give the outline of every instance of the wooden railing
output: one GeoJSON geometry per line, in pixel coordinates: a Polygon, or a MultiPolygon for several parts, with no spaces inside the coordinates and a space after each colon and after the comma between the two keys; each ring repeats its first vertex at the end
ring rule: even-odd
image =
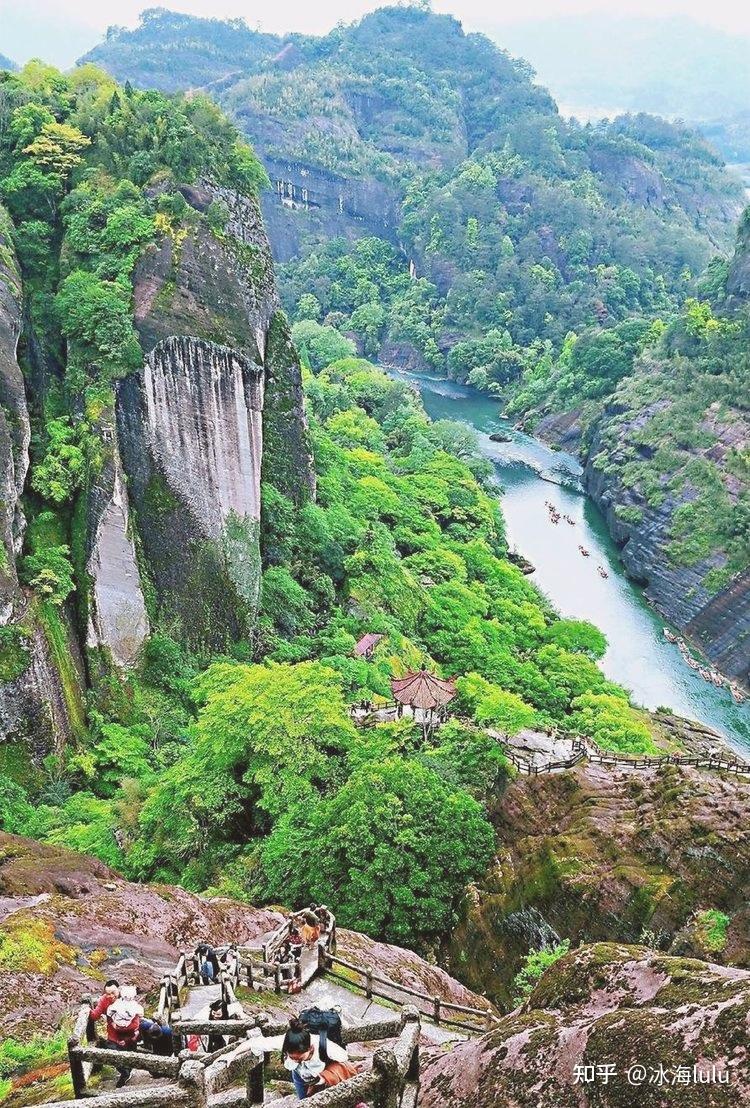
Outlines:
{"type": "Polygon", "coordinates": [[[376,996],[393,1002],[399,999],[394,993],[408,996],[421,1005],[419,1013],[438,1025],[443,1024],[474,1032],[484,1032],[498,1022],[498,1018],[492,1011],[465,1006],[443,1000],[439,995],[431,995],[393,981],[379,975],[370,967],[364,967],[320,949],[321,970],[332,976],[362,989],[369,1000],[376,996]],[[348,974],[336,973],[336,965],[348,970],[348,974]],[[352,980],[351,973],[358,975],[362,981],[352,980]]]}
{"type": "MultiPolygon", "coordinates": [[[[176,1058],[157,1058],[136,1052],[77,1047],[82,1059],[90,1049],[100,1060],[145,1070],[155,1076],[168,1076],[174,1079],[170,1084],[102,1093],[95,1098],[98,1108],[208,1108],[212,1098],[242,1082],[234,1095],[219,1097],[222,1106],[264,1104],[266,1055],[248,1048],[244,1040],[198,1058],[183,1052],[176,1058]]],[[[353,1108],[364,1099],[371,1100],[375,1108],[399,1108],[407,1084],[414,1089],[414,1104],[419,1080],[420,1013],[415,1006],[404,1006],[399,1017],[346,1029],[343,1034],[344,1044],[394,1039],[392,1047],[378,1047],[373,1057],[372,1068],[308,1098],[312,1108],[353,1108]]],[[[253,1020],[206,1022],[209,1030],[219,1032],[231,1021],[233,1031],[243,1034],[255,1027],[265,1036],[284,1033],[289,1024],[272,1024],[266,1017],[253,1020]]],[[[54,1103],[51,1108],[83,1108],[91,1105],[91,1097],[74,1088],[75,1100],[54,1103]]],[[[201,1033],[204,1021],[186,1021],[180,1030],[193,1025],[201,1033]]]]}
{"type": "Polygon", "coordinates": [[[672,765],[688,766],[728,772],[737,775],[750,775],[750,764],[740,759],[721,756],[676,754],[650,755],[629,755],[602,749],[590,740],[573,739],[572,744],[572,754],[566,759],[552,760],[538,764],[519,755],[507,741],[500,738],[499,742],[508,761],[522,774],[537,776],[557,770],[572,768],[585,759],[595,764],[619,766],[638,769],[672,765]]]}

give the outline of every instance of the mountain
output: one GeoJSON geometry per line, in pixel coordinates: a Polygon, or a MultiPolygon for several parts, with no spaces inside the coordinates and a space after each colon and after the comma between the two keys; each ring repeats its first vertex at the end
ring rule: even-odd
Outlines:
{"type": "Polygon", "coordinates": [[[0,70],[14,71],[18,69],[17,64],[11,59],[5,55],[0,53],[0,70]]]}
{"type": "Polygon", "coordinates": [[[355,335],[361,349],[389,360],[441,369],[489,367],[490,380],[512,378],[537,352],[534,343],[550,341],[557,349],[570,328],[617,321],[632,313],[672,305],[716,250],[727,249],[741,203],[741,188],[726,175],[720,161],[693,132],[642,115],[589,128],[563,122],[549,94],[533,82],[531,69],[477,34],[465,34],[457,20],[411,8],[384,8],[322,38],[295,36],[273,42],[243,28],[152,10],[134,31],[117,33],[85,56],[125,79],[169,87],[204,79],[213,64],[211,93],[231,112],[260,153],[274,186],[263,208],[280,274],[283,303],[297,318],[327,319],[355,335]],[[234,72],[226,56],[225,36],[238,40],[234,72]]]}

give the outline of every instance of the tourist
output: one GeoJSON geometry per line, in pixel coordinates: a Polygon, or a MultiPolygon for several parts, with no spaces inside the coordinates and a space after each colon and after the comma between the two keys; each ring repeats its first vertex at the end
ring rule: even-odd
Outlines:
{"type": "MultiPolygon", "coordinates": [[[[225,1020],[230,1018],[228,1008],[226,1004],[223,1000],[219,999],[211,1003],[209,1007],[209,1021],[225,1020]]],[[[227,1042],[226,1036],[222,1034],[213,1032],[209,1034],[207,1042],[207,1052],[211,1053],[224,1047],[227,1042]]]]}
{"type": "Polygon", "coordinates": [[[311,911],[307,911],[304,915],[304,921],[301,930],[301,937],[305,946],[312,949],[320,939],[321,929],[320,921],[317,915],[311,911]]]}
{"type": "Polygon", "coordinates": [[[139,1029],[140,1040],[144,1047],[152,1053],[162,1056],[170,1056],[175,1054],[174,1037],[172,1029],[168,1025],[162,1024],[157,1020],[141,1019],[139,1029]]]}
{"type": "MultiPolygon", "coordinates": [[[[102,1016],[106,1016],[108,1010],[111,1005],[119,996],[120,989],[119,982],[115,979],[108,979],[105,983],[104,991],[100,999],[92,1009],[90,1015],[90,1024],[93,1026],[102,1016]]],[[[115,1039],[110,1030],[109,1020],[107,1018],[107,1039],[111,1042],[115,1039]]]]}
{"type": "MultiPolygon", "coordinates": [[[[134,1051],[139,1037],[140,1021],[144,1014],[143,1009],[136,999],[136,987],[128,985],[119,987],[117,996],[112,998],[103,1010],[106,1011],[108,1047],[124,1051],[134,1051]]],[[[128,1081],[131,1074],[131,1067],[118,1067],[120,1076],[115,1087],[120,1088],[128,1081]]],[[[99,1006],[104,1002],[104,997],[92,1012],[92,1016],[98,1018],[99,1006]]]]}
{"type": "Polygon", "coordinates": [[[293,950],[290,940],[287,938],[279,948],[274,959],[274,963],[279,965],[281,980],[287,982],[296,977],[298,957],[293,950]]]}
{"type": "Polygon", "coordinates": [[[321,1041],[321,1036],[311,1034],[299,1019],[293,1018],[289,1022],[289,1028],[284,1036],[268,1037],[257,1036],[248,1040],[248,1048],[258,1054],[280,1049],[285,1068],[290,1071],[298,1099],[304,1099],[326,1088],[334,1086],[356,1075],[358,1069],[349,1062],[346,1049],[326,1037],[321,1041]]]}
{"type": "Polygon", "coordinates": [[[303,943],[303,939],[296,921],[293,918],[290,923],[290,928],[287,937],[289,943],[293,954],[297,959],[301,954],[303,943]]]}
{"type": "Polygon", "coordinates": [[[198,958],[198,963],[199,967],[198,971],[202,984],[211,984],[218,978],[220,971],[220,965],[218,956],[214,948],[209,943],[201,943],[197,947],[195,952],[198,958]]]}
{"type": "Polygon", "coordinates": [[[322,936],[330,933],[332,924],[332,916],[326,905],[320,905],[315,911],[320,923],[322,936]]]}

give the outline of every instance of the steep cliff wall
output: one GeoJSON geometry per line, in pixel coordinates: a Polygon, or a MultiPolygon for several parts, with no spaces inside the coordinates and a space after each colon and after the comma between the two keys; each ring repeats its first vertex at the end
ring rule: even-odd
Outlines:
{"type": "Polygon", "coordinates": [[[89,656],[93,663],[94,651],[106,650],[106,656],[100,660],[105,669],[110,662],[123,666],[132,665],[149,632],[149,621],[139,571],[126,477],[124,473],[116,433],[114,405],[107,407],[98,420],[97,437],[100,445],[101,461],[86,493],[85,517],[87,525],[85,579],[79,587],[89,656]]]}
{"type": "Polygon", "coordinates": [[[263,212],[276,260],[284,262],[301,254],[315,241],[323,243],[334,237],[356,238],[362,235],[373,235],[392,241],[397,241],[400,218],[400,198],[396,188],[371,176],[362,178],[350,177],[295,159],[284,159],[265,154],[264,162],[273,187],[263,196],[263,212]]]}
{"type": "Polygon", "coordinates": [[[21,600],[16,569],[16,557],[23,541],[24,519],[20,502],[29,462],[30,426],[23,377],[17,359],[17,350],[22,318],[22,289],[20,273],[10,237],[10,223],[4,210],[0,208],[0,543],[0,624],[6,624],[18,609],[21,600]]]}
{"type": "MultiPolygon", "coordinates": [[[[497,835],[496,862],[468,897],[464,918],[453,932],[443,963],[475,989],[483,989],[504,1007],[513,999],[512,981],[529,949],[552,945],[564,937],[573,944],[599,941],[638,942],[644,929],[652,932],[662,949],[685,950],[679,936],[697,911],[716,908],[730,917],[725,949],[712,955],[712,959],[750,968],[750,912],[746,896],[750,878],[750,841],[746,829],[750,800],[750,782],[678,765],[631,771],[586,764],[564,773],[518,778],[494,799],[489,813],[497,835]]],[[[692,947],[692,953],[704,956],[707,952],[692,947]]]]}
{"type": "MultiPolygon", "coordinates": [[[[314,494],[314,478],[304,415],[299,362],[278,306],[270,250],[256,201],[205,183],[181,190],[191,208],[182,225],[146,251],[135,272],[135,316],[144,356],[144,368],[118,383],[116,408],[119,445],[144,561],[143,570],[155,585],[158,618],[195,645],[219,648],[251,632],[260,593],[260,474],[298,501],[314,494]]],[[[108,520],[117,520],[120,548],[128,519],[111,498],[108,520]]],[[[137,625],[144,630],[144,612],[137,625]]]]}
{"type": "Polygon", "coordinates": [[[22,284],[18,262],[12,247],[9,221],[0,207],[0,751],[3,743],[17,742],[24,753],[37,760],[58,748],[77,726],[80,704],[80,657],[65,614],[31,603],[18,578],[17,561],[23,544],[25,521],[21,500],[29,465],[30,423],[23,375],[16,356],[22,328],[22,284]]]}
{"type": "Polygon", "coordinates": [[[656,608],[690,637],[722,672],[746,685],[750,684],[750,571],[728,573],[729,557],[721,537],[711,537],[712,516],[717,520],[732,510],[743,493],[743,482],[735,475],[732,459],[742,454],[750,440],[750,428],[740,412],[718,413],[718,405],[709,406],[690,434],[695,441],[667,454],[659,475],[656,448],[645,443],[668,416],[673,401],[667,394],[640,407],[619,402],[637,386],[637,379],[625,385],[604,415],[591,444],[584,477],[588,491],[604,513],[628,573],[645,586],[646,595],[656,608]],[[696,519],[687,535],[680,522],[688,512],[696,519]],[[702,546],[694,544],[702,532],[706,540],[702,546]],[[636,478],[645,462],[642,480],[636,478]]]}

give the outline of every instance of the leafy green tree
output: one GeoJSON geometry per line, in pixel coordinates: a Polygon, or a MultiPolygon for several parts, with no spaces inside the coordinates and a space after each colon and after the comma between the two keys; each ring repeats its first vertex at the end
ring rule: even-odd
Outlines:
{"type": "Polygon", "coordinates": [[[91,144],[91,139],[69,123],[45,122],[38,136],[22,152],[43,171],[53,174],[61,180],[66,179],[83,160],[82,152],[91,144]]]}
{"type": "Polygon", "coordinates": [[[546,634],[547,640],[569,651],[582,653],[595,660],[601,659],[606,652],[607,646],[606,636],[597,628],[587,621],[579,620],[560,619],[552,622],[546,634]]]}
{"type": "Polygon", "coordinates": [[[322,308],[319,300],[313,293],[304,293],[300,298],[298,302],[295,317],[297,322],[305,320],[320,321],[322,314],[322,308]]]}
{"type": "Polygon", "coordinates": [[[378,765],[361,766],[334,795],[298,804],[280,818],[263,849],[263,863],[268,896],[296,904],[329,899],[332,888],[337,890],[337,916],[341,923],[407,945],[432,943],[451,927],[458,901],[467,882],[480,877],[493,852],[494,834],[478,803],[465,792],[448,788],[432,770],[404,759],[389,758],[378,765]]]}
{"type": "Polygon", "coordinates": [[[474,718],[478,723],[497,729],[508,735],[512,735],[526,728],[534,727],[538,719],[537,714],[532,706],[524,702],[522,698],[495,685],[476,674],[471,674],[458,680],[457,688],[462,700],[471,710],[474,718]]]}
{"type": "Polygon", "coordinates": [[[21,565],[21,574],[24,581],[33,588],[43,598],[50,601],[54,606],[61,606],[75,588],[72,564],[70,558],[70,547],[64,545],[44,547],[25,556],[21,565]]]}
{"type": "Polygon", "coordinates": [[[47,441],[43,458],[33,469],[31,483],[35,491],[54,504],[62,504],[70,501],[82,482],[86,468],[85,431],[81,426],[73,427],[69,418],[61,417],[47,421],[46,427],[47,441]]]}
{"type": "Polygon", "coordinates": [[[294,324],[292,328],[292,338],[304,361],[314,370],[319,370],[341,358],[345,358],[355,353],[356,349],[353,342],[331,327],[322,325],[311,319],[306,319],[294,324]]]}

